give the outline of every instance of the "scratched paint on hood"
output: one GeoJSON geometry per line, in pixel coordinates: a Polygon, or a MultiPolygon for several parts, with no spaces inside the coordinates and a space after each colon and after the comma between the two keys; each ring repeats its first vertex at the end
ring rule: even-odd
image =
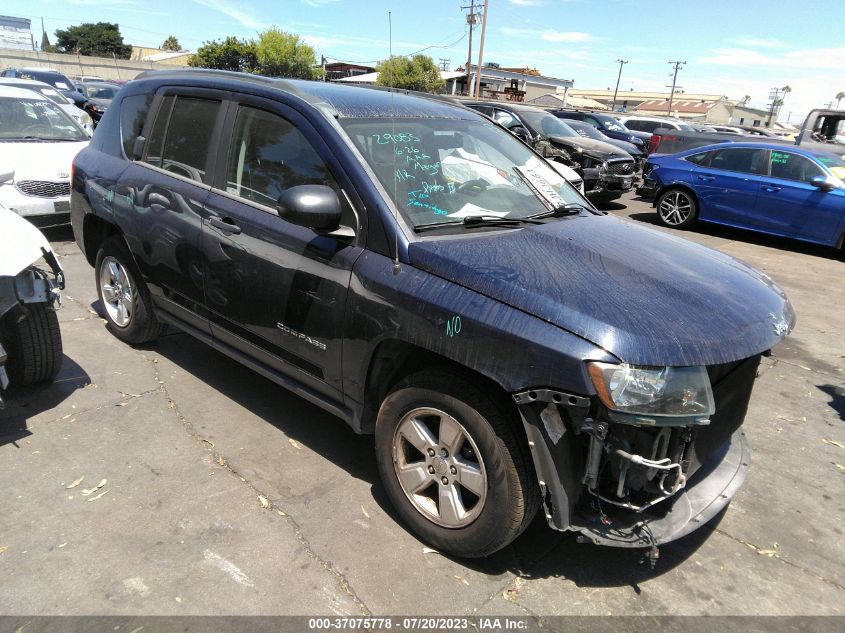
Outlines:
{"type": "Polygon", "coordinates": [[[771,349],[794,325],[795,315],[787,297],[771,278],[734,258],[677,237],[610,216],[575,216],[524,229],[472,235],[463,238],[420,241],[410,244],[409,253],[412,265],[536,316],[591,341],[626,362],[634,364],[682,366],[731,362],[771,349]]]}

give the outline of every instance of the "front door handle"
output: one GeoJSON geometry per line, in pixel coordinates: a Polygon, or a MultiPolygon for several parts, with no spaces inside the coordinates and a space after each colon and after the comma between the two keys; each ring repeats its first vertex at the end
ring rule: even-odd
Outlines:
{"type": "Polygon", "coordinates": [[[711,176],[705,176],[699,175],[697,178],[700,180],[709,182],[715,180],[715,177],[711,176]]]}
{"type": "Polygon", "coordinates": [[[769,192],[776,192],[781,191],[782,187],[773,185],[762,185],[761,187],[764,191],[769,192]]]}
{"type": "Polygon", "coordinates": [[[227,233],[236,235],[241,233],[241,228],[235,224],[233,220],[229,218],[220,218],[213,216],[208,219],[208,224],[227,233]]]}

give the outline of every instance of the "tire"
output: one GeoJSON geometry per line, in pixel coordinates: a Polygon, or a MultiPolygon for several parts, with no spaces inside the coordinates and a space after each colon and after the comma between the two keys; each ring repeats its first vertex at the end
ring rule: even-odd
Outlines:
{"type": "Polygon", "coordinates": [[[656,202],[656,210],[658,222],[662,225],[670,228],[683,229],[689,228],[696,220],[698,216],[698,209],[696,200],[692,193],[684,189],[678,188],[672,188],[661,193],[656,202]]]}
{"type": "Polygon", "coordinates": [[[487,556],[508,545],[529,525],[539,507],[540,495],[526,441],[515,432],[513,413],[479,386],[456,373],[431,370],[410,375],[395,386],[382,403],[376,422],[375,434],[376,456],[381,478],[391,502],[411,530],[438,551],[457,556],[471,558],[487,556]]]}
{"type": "Polygon", "coordinates": [[[33,303],[14,311],[4,319],[3,332],[8,356],[6,366],[11,383],[24,386],[45,382],[52,382],[60,370],[63,357],[62,342],[58,319],[55,311],[48,303],[33,303]]]}
{"type": "Polygon", "coordinates": [[[149,293],[122,236],[112,236],[103,243],[97,255],[95,266],[95,281],[99,298],[102,303],[109,330],[119,339],[130,344],[141,344],[153,341],[161,335],[165,326],[158,321],[153,310],[149,293]]]}

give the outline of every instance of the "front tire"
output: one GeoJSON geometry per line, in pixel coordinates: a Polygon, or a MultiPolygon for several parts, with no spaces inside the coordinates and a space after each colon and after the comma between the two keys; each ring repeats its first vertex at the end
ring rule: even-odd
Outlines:
{"type": "Polygon", "coordinates": [[[110,331],[119,339],[130,344],[141,344],[151,342],[160,336],[165,326],[159,322],[154,313],[150,296],[125,242],[121,236],[112,236],[103,243],[97,255],[95,266],[95,279],[98,293],[110,331]]]}
{"type": "Polygon", "coordinates": [[[510,544],[527,526],[539,507],[540,495],[524,438],[520,438],[513,426],[515,414],[473,382],[450,372],[428,371],[411,375],[395,386],[382,403],[377,419],[375,432],[376,454],[381,478],[391,502],[408,526],[423,540],[442,552],[462,557],[484,557],[510,544]]]}
{"type": "Polygon", "coordinates": [[[7,346],[8,357],[6,367],[11,383],[23,386],[53,381],[61,367],[63,356],[62,340],[57,315],[53,307],[46,303],[33,303],[25,306],[7,315],[3,324],[4,340],[7,346]]]}
{"type": "Polygon", "coordinates": [[[696,220],[698,216],[698,210],[696,200],[691,193],[683,189],[673,188],[664,192],[659,196],[656,204],[658,221],[661,225],[672,228],[683,229],[689,228],[696,220]]]}

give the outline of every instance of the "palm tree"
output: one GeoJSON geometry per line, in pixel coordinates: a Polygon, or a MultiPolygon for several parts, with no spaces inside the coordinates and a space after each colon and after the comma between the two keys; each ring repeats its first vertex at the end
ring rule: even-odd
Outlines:
{"type": "Polygon", "coordinates": [[[740,100],[739,104],[742,105],[747,105],[750,101],[752,96],[748,95],[744,95],[742,99],[740,100]]]}
{"type": "Polygon", "coordinates": [[[845,98],[845,90],[841,92],[837,93],[835,98],[837,99],[837,109],[841,108],[840,107],[840,103],[843,98],[845,98]]]}

